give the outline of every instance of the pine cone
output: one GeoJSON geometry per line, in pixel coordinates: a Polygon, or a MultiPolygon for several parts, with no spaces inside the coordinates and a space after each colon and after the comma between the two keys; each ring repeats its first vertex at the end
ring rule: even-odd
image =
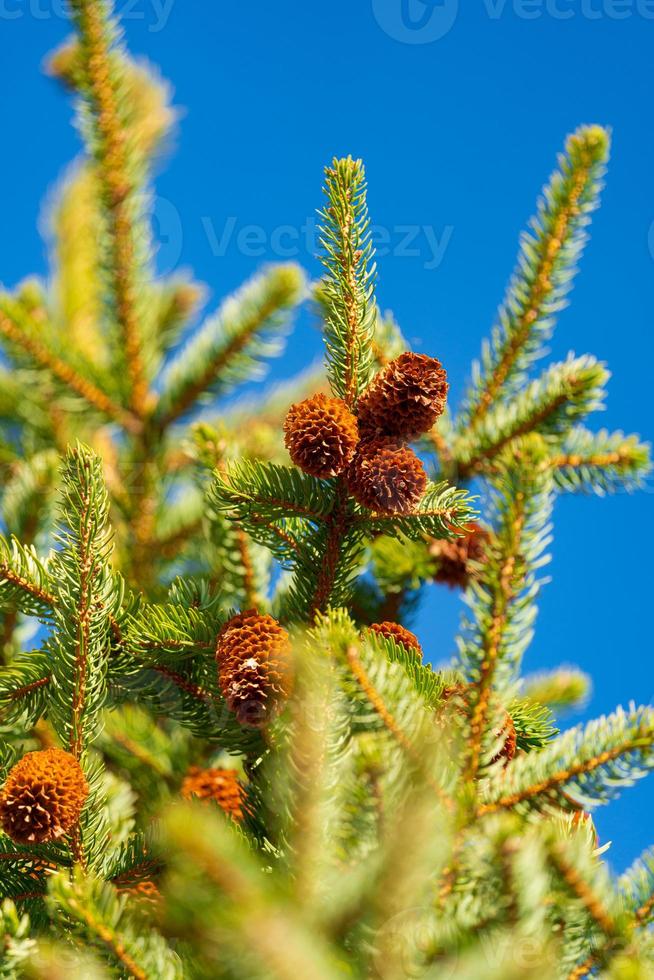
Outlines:
{"type": "Polygon", "coordinates": [[[359,428],[363,439],[379,436],[393,436],[409,440],[431,429],[444,410],[448,391],[447,375],[440,362],[435,358],[407,352],[390,362],[373,380],[358,402],[359,428]]]}
{"type": "Polygon", "coordinates": [[[181,794],[186,799],[214,800],[226,814],[238,823],[242,822],[246,808],[246,792],[238,777],[238,771],[231,769],[222,769],[218,768],[202,769],[192,766],[182,784],[181,794]]]}
{"type": "Polygon", "coordinates": [[[501,730],[497,733],[497,737],[503,736],[505,740],[501,751],[492,759],[492,763],[496,763],[504,758],[506,766],[515,756],[517,748],[517,734],[514,722],[510,715],[507,712],[505,723],[501,730]]]}
{"type": "Polygon", "coordinates": [[[472,573],[471,562],[478,562],[483,559],[486,543],[490,537],[487,531],[477,523],[471,523],[466,529],[466,535],[450,541],[442,540],[434,540],[430,546],[430,553],[438,558],[438,568],[434,576],[435,581],[454,587],[466,588],[469,583],[472,573]]]}
{"type": "Polygon", "coordinates": [[[358,441],[357,419],[352,415],[343,401],[337,398],[331,398],[319,393],[291,407],[284,422],[285,444],[293,462],[306,473],[319,478],[329,478],[341,475],[353,457],[358,441]]]}
{"type": "Polygon", "coordinates": [[[239,724],[252,727],[261,727],[268,723],[290,694],[290,646],[288,634],[272,616],[259,615],[256,610],[249,610],[235,616],[225,624],[218,637],[216,655],[219,673],[219,685],[229,707],[236,715],[239,724]]]}
{"type": "Polygon", "coordinates": [[[374,511],[387,514],[410,513],[420,501],[426,489],[427,479],[423,465],[411,448],[400,445],[392,439],[377,439],[360,444],[347,473],[348,487],[353,497],[362,505],[374,511]]]}
{"type": "Polygon", "coordinates": [[[373,632],[390,639],[391,638],[397,643],[409,649],[415,651],[422,659],[423,651],[420,642],[415,634],[398,624],[390,621],[372,624],[368,629],[373,632]]]}
{"type": "Polygon", "coordinates": [[[88,785],[81,768],[74,756],[58,748],[49,749],[27,753],[10,771],[0,796],[0,823],[7,834],[16,842],[23,844],[48,842],[59,838],[70,831],[77,823],[88,792],[88,785]]]}

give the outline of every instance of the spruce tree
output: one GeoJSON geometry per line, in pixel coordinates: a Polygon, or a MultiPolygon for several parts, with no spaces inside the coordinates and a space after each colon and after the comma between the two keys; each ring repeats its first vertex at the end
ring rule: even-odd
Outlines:
{"type": "Polygon", "coordinates": [[[2,666],[0,670],[0,879],[3,977],[284,978],[635,978],[654,976],[654,852],[648,852],[618,881],[609,873],[591,813],[654,767],[654,709],[635,706],[560,733],[556,716],[584,699],[588,679],[571,667],[525,679],[521,661],[532,638],[557,495],[639,488],[649,470],[649,449],[635,436],[586,428],[587,417],[602,406],[609,371],[590,354],[543,366],[546,347],[576,274],[608,161],[609,133],[584,125],[569,137],[521,245],[511,284],[458,412],[447,404],[447,372],[433,352],[411,352],[392,316],[379,311],[363,163],[348,156],[326,166],[320,237],[323,278],[312,287],[294,263],[266,267],[196,327],[202,290],[189,279],[156,277],[148,215],[152,165],[175,118],[164,83],[129,58],[105,0],[70,0],[76,36],[50,58],[49,68],[75,99],[84,150],[60,186],[51,221],[51,275],[0,293],[0,401],[2,666]],[[220,402],[281,351],[294,309],[307,300],[320,313],[327,364],[255,400],[220,402]],[[452,663],[441,671],[424,662],[420,639],[404,625],[429,588],[460,589],[465,607],[452,663]]]}

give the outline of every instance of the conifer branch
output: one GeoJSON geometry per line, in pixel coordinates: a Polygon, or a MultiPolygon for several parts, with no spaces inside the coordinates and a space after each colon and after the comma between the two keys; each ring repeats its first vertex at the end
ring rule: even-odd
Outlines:
{"type": "Polygon", "coordinates": [[[457,438],[453,450],[458,466],[459,477],[464,479],[486,470],[501,450],[515,439],[533,432],[549,435],[559,435],[574,422],[601,408],[603,404],[604,391],[609,375],[604,366],[589,356],[574,358],[570,356],[567,361],[551,367],[537,380],[533,382],[507,404],[498,404],[485,414],[478,427],[468,430],[457,438]]]}
{"type": "Polygon", "coordinates": [[[327,205],[320,213],[320,243],[324,251],[322,260],[326,270],[326,277],[321,284],[320,295],[325,317],[325,338],[328,374],[332,390],[344,400],[350,409],[354,409],[358,398],[370,380],[373,368],[373,339],[378,312],[374,300],[374,252],[369,230],[369,218],[367,209],[365,172],[362,161],[349,158],[335,159],[325,172],[327,205]]]}
{"type": "Polygon", "coordinates": [[[121,332],[129,386],[128,403],[137,418],[144,416],[148,400],[148,383],[146,373],[142,313],[137,275],[141,272],[137,247],[137,235],[136,196],[140,188],[135,175],[133,150],[130,146],[124,118],[126,99],[124,72],[116,53],[117,29],[111,18],[109,3],[104,0],[71,0],[72,15],[80,34],[80,51],[81,89],[90,109],[90,116],[87,122],[91,156],[95,161],[102,190],[102,202],[108,237],[107,269],[111,292],[113,312],[121,332]]]}
{"type": "Polygon", "coordinates": [[[44,712],[46,693],[45,689],[51,682],[51,664],[47,655],[33,651],[26,656],[16,658],[9,667],[5,667],[0,673],[0,722],[5,724],[14,722],[27,716],[27,723],[35,724],[44,712]]]}
{"type": "Polygon", "coordinates": [[[61,548],[52,557],[52,576],[58,583],[58,602],[54,612],[55,632],[51,640],[53,692],[50,704],[53,724],[73,755],[80,757],[97,722],[105,697],[111,623],[110,618],[119,599],[109,565],[111,537],[108,525],[108,500],[102,477],[100,461],[85,447],[79,445],[67,454],[63,469],[62,519],[58,535],[61,548]]]}
{"type": "Polygon", "coordinates": [[[243,460],[229,465],[223,473],[218,473],[209,494],[210,503],[219,512],[227,513],[255,536],[254,531],[262,519],[289,521],[300,519],[323,524],[330,514],[334,500],[334,490],[332,485],[309,476],[294,468],[243,460]],[[249,527],[249,521],[253,521],[253,529],[249,527]]]}
{"type": "Polygon", "coordinates": [[[641,708],[627,713],[620,709],[612,715],[572,729],[560,736],[540,752],[515,759],[511,766],[501,775],[491,779],[486,791],[486,798],[479,810],[480,815],[521,806],[546,807],[561,790],[580,803],[589,806],[605,802],[617,795],[621,787],[630,785],[654,767],[654,711],[649,708],[641,708]]]}
{"type": "Polygon", "coordinates": [[[567,980],[583,980],[584,977],[588,976],[595,967],[598,966],[599,958],[596,953],[591,953],[586,959],[569,973],[567,980]]]}
{"type": "Polygon", "coordinates": [[[489,343],[485,344],[480,365],[476,365],[473,384],[459,422],[460,430],[479,423],[500,396],[512,394],[522,383],[527,369],[540,354],[554,327],[557,313],[563,308],[588,237],[586,231],[592,211],[597,207],[609,149],[609,134],[599,126],[586,126],[579,129],[567,139],[565,155],[559,158],[559,170],[554,173],[539,205],[537,216],[531,221],[531,232],[523,236],[517,267],[489,343]]]}
{"type": "Polygon", "coordinates": [[[353,675],[366,698],[375,712],[380,718],[385,727],[406,753],[410,757],[415,761],[417,754],[416,750],[396,721],[383,699],[370,680],[354,645],[350,645],[347,650],[347,660],[353,675]]]}
{"type": "Polygon", "coordinates": [[[71,879],[61,874],[54,876],[50,882],[50,903],[54,909],[61,908],[69,918],[80,940],[109,953],[110,958],[123,975],[139,980],[153,980],[158,977],[167,980],[181,980],[184,974],[178,957],[167,945],[161,936],[128,913],[124,899],[119,898],[111,885],[78,873],[71,879]]]}
{"type": "Polygon", "coordinates": [[[125,410],[115,403],[93,383],[81,375],[63,359],[48,348],[45,343],[30,335],[16,317],[16,311],[9,308],[4,300],[0,309],[0,334],[31,357],[36,365],[47,370],[54,378],[112,421],[117,422],[132,434],[139,432],[141,427],[138,419],[130,412],[125,410]]]}
{"type": "Polygon", "coordinates": [[[239,382],[261,376],[262,361],[279,353],[289,310],[299,302],[304,288],[303,274],[295,264],[286,264],[271,267],[251,280],[236,294],[225,302],[220,310],[190,339],[165,372],[162,383],[163,388],[156,413],[156,424],[162,430],[195,406],[200,396],[223,394],[239,382]]]}
{"type": "Polygon", "coordinates": [[[608,938],[614,937],[618,931],[616,924],[610,912],[605,906],[603,901],[593,888],[592,884],[583,877],[575,863],[573,858],[565,844],[560,841],[550,847],[548,855],[551,862],[556,871],[572,894],[582,905],[590,917],[602,933],[608,938]]]}
{"type": "Polygon", "coordinates": [[[23,547],[13,536],[9,542],[0,536],[0,600],[4,604],[15,604],[24,614],[48,617],[56,602],[49,571],[40,560],[32,546],[23,547]]]}
{"type": "Polygon", "coordinates": [[[308,930],[305,919],[294,906],[284,901],[268,888],[265,877],[261,875],[250,849],[214,814],[195,805],[168,812],[163,832],[170,849],[172,869],[168,879],[174,882],[187,875],[189,866],[197,869],[196,886],[203,893],[215,896],[215,905],[205,902],[198,904],[192,916],[179,890],[180,901],[170,908],[178,927],[191,936],[216,935],[216,928],[220,937],[219,949],[208,951],[207,976],[215,973],[218,963],[222,966],[230,951],[236,954],[241,965],[245,955],[254,975],[272,974],[280,980],[296,980],[298,974],[321,980],[336,980],[337,970],[327,942],[308,930]],[[227,909],[232,928],[227,929],[216,922],[213,909],[219,907],[227,909]],[[198,833],[189,836],[187,822],[191,814],[198,833]]]}
{"type": "Polygon", "coordinates": [[[648,848],[619,879],[618,886],[627,910],[633,918],[634,926],[645,926],[649,924],[654,913],[654,849],[648,848]]]}
{"type": "Polygon", "coordinates": [[[538,438],[533,436],[515,448],[515,456],[504,459],[503,471],[495,491],[495,529],[485,553],[479,577],[472,583],[466,598],[473,617],[464,619],[463,634],[459,641],[458,665],[470,683],[470,728],[466,777],[475,779],[480,765],[484,738],[487,732],[491,697],[494,691],[505,692],[515,680],[524,651],[531,638],[536,610],[533,602],[539,588],[535,573],[543,562],[543,552],[548,542],[551,507],[551,482],[547,473],[538,475],[537,468],[545,449],[538,438]]]}
{"type": "Polygon", "coordinates": [[[590,677],[577,669],[564,667],[557,670],[526,677],[524,685],[524,695],[528,699],[545,705],[555,711],[563,711],[581,707],[588,698],[592,683],[590,677]]]}
{"type": "Polygon", "coordinates": [[[555,485],[563,492],[593,492],[603,494],[639,488],[651,470],[650,446],[640,442],[637,436],[624,436],[622,432],[609,433],[606,429],[595,434],[581,427],[572,430],[562,441],[560,446],[547,462],[553,471],[555,485]]]}
{"type": "Polygon", "coordinates": [[[352,519],[353,525],[366,531],[371,537],[381,534],[407,538],[417,541],[423,541],[426,536],[434,538],[450,538],[458,531],[463,529],[476,516],[472,506],[473,500],[466,491],[458,490],[446,483],[428,484],[423,497],[413,511],[407,514],[387,515],[359,512],[352,519]]]}
{"type": "Polygon", "coordinates": [[[318,614],[324,612],[330,603],[336,580],[339,564],[342,558],[342,548],[343,542],[350,529],[351,521],[351,509],[347,487],[343,481],[339,480],[337,485],[336,496],[333,508],[327,519],[323,559],[322,563],[316,578],[315,589],[309,609],[309,622],[313,622],[318,614]]]}

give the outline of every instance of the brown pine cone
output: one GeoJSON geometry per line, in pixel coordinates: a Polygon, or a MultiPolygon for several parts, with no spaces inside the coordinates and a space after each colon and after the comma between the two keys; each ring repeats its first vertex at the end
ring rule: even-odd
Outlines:
{"type": "Polygon", "coordinates": [[[328,397],[320,393],[291,406],[284,422],[285,444],[294,463],[306,473],[319,478],[329,478],[338,476],[343,472],[353,457],[359,438],[357,421],[341,399],[328,397]]]}
{"type": "Polygon", "coordinates": [[[224,625],[217,639],[216,659],[219,673],[219,685],[228,706],[235,714],[240,725],[252,727],[264,727],[281,707],[290,694],[290,644],[288,634],[272,616],[258,614],[256,610],[249,610],[235,616],[224,625]]]}
{"type": "Polygon", "coordinates": [[[226,814],[230,816],[236,822],[242,822],[246,808],[246,794],[245,789],[240,781],[236,770],[216,768],[202,769],[198,767],[192,767],[182,783],[181,794],[185,799],[197,798],[204,801],[209,800],[214,800],[226,814]]]}
{"type": "Polygon", "coordinates": [[[487,531],[477,523],[471,523],[465,530],[465,536],[456,538],[450,541],[444,540],[434,540],[430,546],[430,553],[438,559],[438,567],[434,577],[435,581],[446,584],[453,588],[466,588],[469,583],[472,573],[471,562],[478,562],[483,559],[486,543],[490,537],[487,531]]]}
{"type": "Polygon", "coordinates": [[[48,842],[60,838],[71,830],[77,823],[89,789],[81,767],[73,755],[58,748],[49,749],[27,753],[10,771],[0,796],[0,823],[7,834],[16,842],[23,844],[48,842]]]}
{"type": "Polygon", "coordinates": [[[348,487],[353,497],[362,505],[374,511],[386,514],[396,514],[411,513],[422,498],[427,485],[427,477],[422,463],[411,448],[400,445],[392,439],[377,439],[360,444],[347,473],[348,487]]]}
{"type": "Polygon", "coordinates": [[[421,645],[416,635],[402,626],[394,622],[387,621],[373,624],[368,627],[370,631],[390,639],[391,638],[408,649],[413,650],[422,658],[423,652],[421,645]]]}
{"type": "Polygon", "coordinates": [[[358,405],[359,428],[362,438],[370,438],[378,436],[392,436],[410,440],[431,429],[444,410],[448,391],[447,374],[437,359],[424,355],[407,352],[390,362],[373,380],[359,400],[358,405]]]}

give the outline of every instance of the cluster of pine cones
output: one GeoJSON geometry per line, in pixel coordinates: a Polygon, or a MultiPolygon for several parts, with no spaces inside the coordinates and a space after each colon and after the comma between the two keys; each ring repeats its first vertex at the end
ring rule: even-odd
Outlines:
{"type": "MultiPolygon", "coordinates": [[[[380,514],[411,513],[424,494],[428,482],[423,465],[407,443],[430,430],[444,410],[448,388],[446,373],[439,361],[425,355],[404,353],[379,372],[359,399],[355,415],[341,399],[318,394],[290,408],[284,424],[285,442],[293,462],[310,475],[324,479],[344,476],[350,493],[358,503],[380,514]]],[[[292,689],[291,644],[287,631],[271,616],[249,609],[230,618],[217,637],[216,656],[219,686],[228,706],[241,725],[258,729],[268,725],[289,697],[292,689]]],[[[49,842],[71,833],[78,823],[89,787],[77,759],[59,748],[29,753],[11,770],[0,795],[0,825],[13,840],[25,844],[49,842]]],[[[212,799],[238,823],[247,813],[246,793],[235,769],[192,769],[184,781],[181,794],[187,798],[212,799]]],[[[446,550],[438,554],[443,581],[461,585],[469,557],[474,559],[485,534],[476,524],[465,539],[434,544],[446,550]]],[[[386,637],[422,659],[422,650],[416,635],[395,623],[383,622],[368,627],[368,635],[386,637]]]]}
{"type": "MultiPolygon", "coordinates": [[[[282,708],[292,690],[290,634],[271,616],[249,609],[232,617],[218,634],[216,651],[219,685],[229,707],[241,725],[256,728],[265,727],[282,708]]],[[[16,842],[22,844],[42,844],[70,835],[77,825],[89,791],[88,784],[78,761],[69,753],[56,747],[28,753],[11,769],[0,795],[0,826],[16,842]]],[[[181,788],[182,798],[214,802],[237,823],[241,823],[249,812],[246,789],[235,769],[194,768],[187,773],[181,788]]],[[[424,652],[416,635],[395,622],[380,622],[367,627],[365,634],[390,640],[421,660],[424,652]]],[[[504,747],[500,755],[508,761],[516,753],[515,726],[507,714],[504,747]]],[[[154,884],[147,880],[135,890],[142,899],[155,900],[158,894],[154,884]]],[[[444,691],[444,701],[462,696],[462,687],[444,691]]]]}
{"type": "Polygon", "coordinates": [[[355,415],[341,399],[318,394],[291,407],[284,422],[285,443],[293,462],[306,473],[324,479],[345,476],[350,493],[362,505],[378,513],[398,514],[411,512],[423,497],[427,484],[427,477],[422,463],[407,443],[430,430],[444,411],[448,389],[446,373],[438,359],[407,352],[390,362],[372,381],[358,401],[355,415]]]}

